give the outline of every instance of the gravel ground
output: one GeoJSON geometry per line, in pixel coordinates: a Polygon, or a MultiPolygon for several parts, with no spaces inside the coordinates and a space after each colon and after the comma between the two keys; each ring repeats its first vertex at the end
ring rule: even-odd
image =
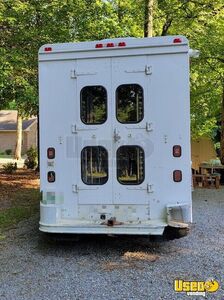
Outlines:
{"type": "Polygon", "coordinates": [[[62,243],[56,243],[48,241],[38,230],[38,216],[20,223],[16,228],[12,229],[6,233],[7,238],[0,242],[0,299],[24,300],[42,299],[40,300],[75,299],[83,300],[88,299],[151,299],[156,300],[163,299],[224,299],[224,292],[223,288],[224,276],[224,189],[216,190],[194,190],[193,213],[194,220],[190,234],[186,237],[178,240],[168,241],[150,241],[146,238],[138,237],[84,237],[79,242],[73,241],[62,243]],[[188,296],[184,294],[178,294],[173,291],[173,280],[178,278],[185,280],[198,280],[203,281],[214,277],[222,285],[218,292],[211,294],[206,294],[206,298],[198,296],[188,296]]]}

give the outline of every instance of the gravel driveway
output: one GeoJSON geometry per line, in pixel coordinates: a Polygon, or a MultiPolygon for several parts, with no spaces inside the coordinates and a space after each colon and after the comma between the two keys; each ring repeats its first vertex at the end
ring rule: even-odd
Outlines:
{"type": "Polygon", "coordinates": [[[224,215],[224,189],[218,190],[196,190],[193,194],[194,199],[193,206],[194,222],[189,236],[178,240],[149,242],[147,238],[125,237],[84,237],[79,242],[73,241],[65,243],[56,243],[46,240],[38,230],[38,216],[21,223],[17,227],[7,232],[7,238],[0,242],[0,299],[25,300],[39,299],[43,300],[94,299],[150,299],[154,300],[163,299],[224,299],[224,215]],[[178,278],[185,280],[198,280],[203,281],[209,278],[216,278],[222,286],[215,294],[206,294],[206,297],[190,296],[183,294],[178,294],[173,291],[173,280],[178,278]]]}

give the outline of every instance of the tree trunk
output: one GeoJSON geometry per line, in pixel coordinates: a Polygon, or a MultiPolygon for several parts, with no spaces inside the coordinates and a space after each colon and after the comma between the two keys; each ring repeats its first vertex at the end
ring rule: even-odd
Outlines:
{"type": "Polygon", "coordinates": [[[162,31],[161,36],[166,36],[169,28],[170,27],[173,20],[173,19],[167,16],[165,23],[164,23],[162,31]]]}
{"type": "Polygon", "coordinates": [[[118,0],[118,3],[117,10],[119,25],[121,23],[122,19],[122,17],[121,4],[120,0],[118,0]]]}
{"type": "Polygon", "coordinates": [[[224,86],[223,84],[222,99],[221,114],[221,138],[220,142],[221,154],[221,163],[224,164],[224,86]]]}
{"type": "Polygon", "coordinates": [[[16,145],[15,154],[14,156],[16,160],[20,160],[21,159],[22,145],[22,118],[19,113],[18,111],[17,116],[17,124],[16,141],[16,145]]]}
{"type": "Polygon", "coordinates": [[[153,33],[153,8],[154,0],[145,0],[145,14],[144,31],[144,37],[152,37],[153,33]]]}

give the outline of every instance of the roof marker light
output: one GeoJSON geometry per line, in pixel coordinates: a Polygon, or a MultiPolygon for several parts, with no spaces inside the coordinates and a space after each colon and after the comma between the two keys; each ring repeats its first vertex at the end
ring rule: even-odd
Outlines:
{"type": "Polygon", "coordinates": [[[107,43],[107,45],[105,46],[110,47],[114,47],[114,43],[107,43]]]}
{"type": "Polygon", "coordinates": [[[182,40],[179,38],[174,38],[173,43],[182,43],[182,40]]]}
{"type": "Polygon", "coordinates": [[[125,47],[126,45],[126,43],[124,42],[119,42],[118,45],[120,47],[125,47]]]}
{"type": "Polygon", "coordinates": [[[103,44],[101,43],[99,43],[95,45],[95,48],[103,48],[103,44]]]}
{"type": "Polygon", "coordinates": [[[45,47],[44,50],[46,52],[51,52],[52,50],[52,48],[50,47],[45,47]]]}

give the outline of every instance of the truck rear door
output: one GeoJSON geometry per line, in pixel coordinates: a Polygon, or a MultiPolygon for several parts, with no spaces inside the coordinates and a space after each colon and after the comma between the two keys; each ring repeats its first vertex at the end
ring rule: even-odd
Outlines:
{"type": "Polygon", "coordinates": [[[114,204],[148,204],[150,195],[152,190],[152,183],[150,180],[150,155],[153,148],[150,138],[152,129],[152,125],[150,121],[150,82],[151,68],[148,62],[147,56],[135,56],[131,57],[123,57],[113,58],[112,63],[112,98],[114,102],[112,114],[113,118],[113,147],[112,151],[113,155],[113,200],[114,204]]]}
{"type": "Polygon", "coordinates": [[[77,61],[76,99],[80,99],[77,104],[75,131],[77,150],[76,167],[78,171],[77,185],[75,187],[78,197],[79,204],[136,204],[148,205],[152,187],[150,179],[150,155],[153,150],[152,144],[150,139],[152,128],[150,120],[150,78],[151,70],[146,56],[135,56],[133,57],[101,58],[77,61]]]}
{"type": "Polygon", "coordinates": [[[79,204],[112,204],[112,170],[111,147],[111,131],[112,133],[111,121],[112,115],[110,102],[112,98],[111,91],[111,63],[109,59],[101,58],[95,59],[78,59],[76,69],[76,102],[75,107],[77,107],[75,122],[73,130],[75,134],[76,142],[76,167],[78,176],[77,183],[74,188],[77,193],[79,204]]]}

